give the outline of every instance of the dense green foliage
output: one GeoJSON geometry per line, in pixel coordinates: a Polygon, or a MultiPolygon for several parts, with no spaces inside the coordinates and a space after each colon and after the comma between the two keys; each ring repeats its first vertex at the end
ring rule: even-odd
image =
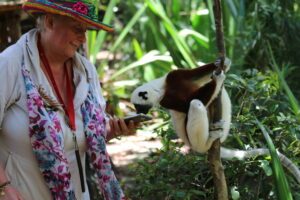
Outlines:
{"type": "MultiPolygon", "coordinates": [[[[244,149],[267,147],[267,143],[260,129],[257,124],[256,119],[266,127],[275,146],[278,150],[292,160],[296,165],[300,166],[300,148],[299,105],[296,97],[300,98],[299,85],[299,70],[300,56],[299,52],[300,38],[300,0],[233,0],[231,1],[222,1],[223,7],[224,31],[227,55],[232,60],[233,64],[227,76],[226,84],[233,104],[233,120],[230,135],[223,145],[229,148],[244,149]]],[[[214,24],[214,19],[211,0],[188,0],[184,1],[176,0],[130,0],[124,1],[112,0],[106,5],[102,5],[101,10],[115,11],[114,16],[110,12],[106,12],[105,22],[113,21],[117,30],[114,34],[109,34],[90,32],[89,37],[91,60],[95,62],[101,79],[105,97],[117,107],[121,101],[127,105],[132,91],[138,85],[161,76],[174,69],[181,68],[192,68],[207,62],[214,62],[217,58],[214,24]],[[101,57],[96,60],[96,54],[101,57]]],[[[136,176],[134,184],[127,192],[132,199],[212,199],[213,191],[213,183],[207,164],[207,157],[193,152],[187,155],[181,153],[178,149],[181,145],[174,141],[175,134],[168,123],[156,130],[165,148],[152,153],[145,159],[136,163],[132,167],[136,176]]],[[[224,161],[225,172],[232,199],[275,199],[278,191],[271,171],[270,157],[260,156],[244,161],[224,161]]],[[[288,180],[294,199],[300,199],[300,187],[288,173],[288,180]]],[[[121,116],[126,112],[134,110],[130,105],[124,110],[114,110],[115,114],[121,116]]],[[[169,116],[166,111],[160,114],[167,123],[169,116]]]]}

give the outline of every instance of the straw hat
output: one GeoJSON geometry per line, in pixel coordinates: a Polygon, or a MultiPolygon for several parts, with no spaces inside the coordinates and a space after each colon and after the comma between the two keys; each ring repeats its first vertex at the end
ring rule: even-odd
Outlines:
{"type": "Polygon", "coordinates": [[[31,15],[43,13],[49,13],[62,15],[67,16],[88,24],[97,29],[102,29],[106,31],[113,31],[115,27],[107,25],[98,20],[98,16],[97,12],[99,0],[46,0],[27,0],[23,5],[23,9],[31,15]]]}

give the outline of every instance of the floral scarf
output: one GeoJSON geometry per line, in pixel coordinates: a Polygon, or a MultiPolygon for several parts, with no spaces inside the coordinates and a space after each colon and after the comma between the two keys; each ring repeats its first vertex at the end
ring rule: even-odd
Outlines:
{"type": "MultiPolygon", "coordinates": [[[[38,166],[51,193],[54,200],[76,200],[75,193],[72,186],[70,173],[67,159],[64,152],[64,141],[61,124],[57,115],[57,111],[48,108],[45,104],[30,76],[30,71],[25,66],[23,61],[22,68],[22,72],[24,77],[26,88],[29,119],[29,134],[34,154],[38,162],[38,166]]],[[[105,119],[103,115],[103,112],[93,93],[93,88],[90,83],[87,97],[81,107],[84,125],[84,129],[88,148],[87,153],[90,158],[98,178],[98,182],[102,193],[106,200],[115,200],[126,199],[114,174],[106,148],[104,129],[105,129],[105,119]]]]}

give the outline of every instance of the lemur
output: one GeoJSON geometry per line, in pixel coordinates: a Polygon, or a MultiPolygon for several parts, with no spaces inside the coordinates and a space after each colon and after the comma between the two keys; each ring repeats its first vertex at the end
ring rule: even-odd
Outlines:
{"type": "MultiPolygon", "coordinates": [[[[225,78],[225,74],[230,68],[231,62],[227,57],[224,62],[224,71],[217,75],[215,71],[220,64],[220,60],[192,69],[180,69],[171,71],[167,75],[144,84],[134,90],[131,96],[131,101],[134,105],[138,113],[142,113],[146,114],[150,108],[159,104],[170,111],[171,118],[176,132],[183,142],[197,152],[204,153],[208,151],[214,141],[219,137],[221,142],[225,141],[229,132],[231,120],[231,102],[228,94],[223,85],[225,78]],[[221,120],[210,125],[208,108],[218,95],[221,90],[222,116],[221,120]]],[[[235,158],[242,159],[263,154],[269,155],[269,149],[256,149],[245,151],[228,149],[221,146],[221,157],[229,159],[235,158]]],[[[287,158],[283,154],[278,153],[282,163],[294,176],[300,184],[300,170],[287,158]]]]}

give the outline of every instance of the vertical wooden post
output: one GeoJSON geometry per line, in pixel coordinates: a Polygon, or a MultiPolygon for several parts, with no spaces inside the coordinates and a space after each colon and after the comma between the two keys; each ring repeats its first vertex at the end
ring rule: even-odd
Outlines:
{"type": "MultiPolygon", "coordinates": [[[[214,199],[221,200],[228,200],[228,192],[226,180],[222,164],[220,157],[220,139],[217,139],[212,145],[212,146],[208,152],[208,156],[211,170],[213,176],[214,184],[214,199]]],[[[216,30],[216,38],[219,58],[221,59],[221,63],[218,67],[216,71],[218,75],[223,69],[225,57],[226,56],[224,40],[223,33],[222,14],[221,7],[221,0],[214,0],[214,11],[216,30]]],[[[214,123],[220,121],[222,118],[222,110],[221,95],[221,91],[217,98],[210,107],[210,122],[214,123]]]]}
{"type": "Polygon", "coordinates": [[[16,10],[12,12],[9,12],[6,16],[7,25],[9,33],[10,41],[12,45],[14,43],[20,38],[21,34],[20,16],[20,11],[21,10],[16,10]]]}
{"type": "Polygon", "coordinates": [[[0,26],[0,52],[7,47],[7,28],[6,24],[5,15],[0,13],[0,23],[1,21],[0,26]]]}
{"type": "Polygon", "coordinates": [[[0,27],[0,51],[4,50],[6,47],[10,45],[15,43],[19,38],[21,36],[20,17],[20,10],[16,10],[14,11],[8,11],[0,13],[0,22],[1,20],[0,27]]]}

